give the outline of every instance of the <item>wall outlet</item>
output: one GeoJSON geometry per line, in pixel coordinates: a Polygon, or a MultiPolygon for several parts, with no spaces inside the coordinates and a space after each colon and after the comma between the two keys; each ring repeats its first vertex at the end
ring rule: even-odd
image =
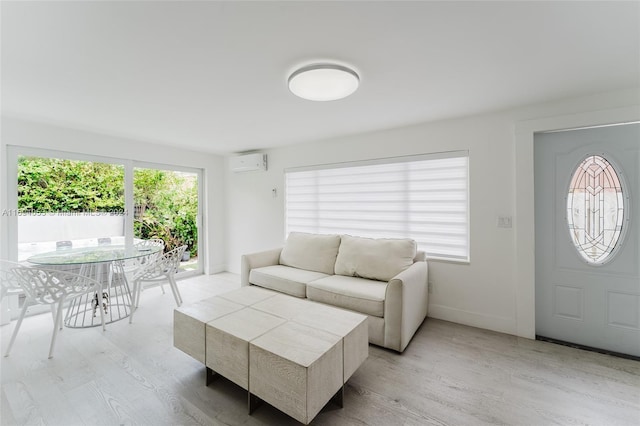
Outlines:
{"type": "Polygon", "coordinates": [[[498,216],[497,224],[498,228],[512,228],[512,217],[510,216],[498,216]]]}

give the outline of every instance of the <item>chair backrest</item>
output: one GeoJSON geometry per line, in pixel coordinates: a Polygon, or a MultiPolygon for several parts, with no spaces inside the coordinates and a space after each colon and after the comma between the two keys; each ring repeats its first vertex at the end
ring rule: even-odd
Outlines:
{"type": "Polygon", "coordinates": [[[185,252],[188,247],[187,245],[183,245],[172,250],[164,255],[160,260],[160,262],[164,263],[165,267],[177,269],[179,266],[185,252]]]}
{"type": "Polygon", "coordinates": [[[0,260],[0,300],[2,300],[7,294],[12,293],[19,293],[22,289],[18,281],[18,279],[13,270],[17,268],[23,268],[23,266],[18,263],[10,261],[4,260],[0,260]]]}
{"type": "Polygon", "coordinates": [[[69,272],[39,268],[17,268],[12,270],[17,277],[19,283],[26,295],[39,304],[50,304],[55,303],[62,298],[76,296],[100,291],[101,287],[100,283],[91,278],[69,272]]]}
{"type": "Polygon", "coordinates": [[[146,280],[155,278],[169,274],[173,274],[176,272],[180,265],[183,255],[187,248],[187,246],[183,245],[172,250],[145,265],[134,279],[140,278],[146,280]]]}
{"type": "Polygon", "coordinates": [[[165,247],[165,242],[161,239],[150,239],[148,240],[141,240],[135,243],[135,247],[141,248],[142,247],[160,247],[161,250],[157,252],[150,255],[138,258],[132,263],[136,264],[140,266],[148,264],[156,259],[161,256],[163,251],[165,247]]]}
{"type": "Polygon", "coordinates": [[[66,240],[64,241],[57,241],[56,244],[56,250],[68,249],[72,248],[73,243],[71,242],[73,241],[66,240]]]}
{"type": "Polygon", "coordinates": [[[135,246],[139,247],[158,246],[163,248],[164,250],[165,245],[164,241],[161,239],[149,239],[147,240],[142,240],[136,243],[135,246]]]}

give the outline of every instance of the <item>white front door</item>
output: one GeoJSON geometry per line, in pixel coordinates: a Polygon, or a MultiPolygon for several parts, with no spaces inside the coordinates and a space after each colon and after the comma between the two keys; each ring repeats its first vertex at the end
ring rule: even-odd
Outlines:
{"type": "Polygon", "coordinates": [[[534,139],[535,167],[536,297],[536,335],[617,353],[640,356],[640,202],[640,123],[624,125],[536,134],[534,139]]]}

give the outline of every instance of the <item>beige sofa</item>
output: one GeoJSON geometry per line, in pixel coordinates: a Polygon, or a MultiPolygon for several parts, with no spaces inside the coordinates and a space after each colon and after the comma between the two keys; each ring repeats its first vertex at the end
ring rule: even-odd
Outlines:
{"type": "Polygon", "coordinates": [[[284,247],[242,256],[241,279],[242,286],[255,285],[303,298],[347,309],[368,315],[369,342],[377,345],[403,352],[427,314],[428,291],[427,280],[427,265],[424,252],[417,251],[415,241],[407,239],[374,239],[341,235],[323,235],[291,232],[284,247]]]}

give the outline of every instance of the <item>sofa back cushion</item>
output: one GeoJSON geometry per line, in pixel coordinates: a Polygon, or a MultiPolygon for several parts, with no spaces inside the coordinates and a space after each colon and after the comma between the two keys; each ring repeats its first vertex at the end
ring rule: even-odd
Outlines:
{"type": "Polygon", "coordinates": [[[422,251],[417,251],[416,253],[416,257],[414,258],[414,262],[425,261],[426,261],[426,252],[422,251]]]}
{"type": "Polygon", "coordinates": [[[341,239],[340,235],[327,235],[292,232],[289,235],[280,255],[280,264],[291,267],[330,274],[334,274],[334,267],[341,239]]]}
{"type": "Polygon", "coordinates": [[[343,235],[335,264],[335,274],[367,278],[380,281],[388,281],[398,274],[412,265],[416,256],[417,246],[415,241],[410,239],[375,239],[343,235]]]}

